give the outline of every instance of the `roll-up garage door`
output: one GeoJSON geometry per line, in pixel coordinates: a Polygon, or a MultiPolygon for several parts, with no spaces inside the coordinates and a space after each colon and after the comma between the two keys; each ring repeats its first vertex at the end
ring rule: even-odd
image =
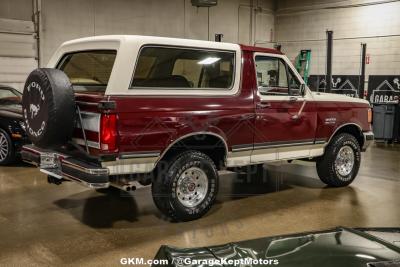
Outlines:
{"type": "Polygon", "coordinates": [[[34,27],[33,22],[28,21],[5,19],[0,18],[0,84],[9,85],[21,91],[23,87],[26,78],[29,73],[38,66],[37,57],[36,41],[34,33],[34,27]]]}

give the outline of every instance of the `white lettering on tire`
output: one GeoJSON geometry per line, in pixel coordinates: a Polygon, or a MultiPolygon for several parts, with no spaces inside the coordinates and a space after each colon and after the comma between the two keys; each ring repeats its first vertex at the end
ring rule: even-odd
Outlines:
{"type": "MultiPolygon", "coordinates": [[[[27,129],[30,135],[36,137],[41,136],[46,126],[46,122],[42,121],[40,128],[36,130],[33,129],[30,124],[28,118],[34,119],[38,114],[40,111],[40,105],[41,103],[36,104],[36,105],[31,103],[29,106],[29,111],[26,109],[23,110],[26,126],[27,129]]],[[[45,102],[46,99],[43,91],[41,87],[37,82],[33,81],[27,86],[27,90],[30,94],[32,88],[38,90],[40,97],[41,102],[45,102]]]]}

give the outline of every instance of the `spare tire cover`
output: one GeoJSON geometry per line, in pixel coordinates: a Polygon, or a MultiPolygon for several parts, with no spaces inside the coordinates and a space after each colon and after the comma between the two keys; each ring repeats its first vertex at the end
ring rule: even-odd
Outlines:
{"type": "Polygon", "coordinates": [[[76,120],[76,110],[74,96],[74,92],[70,81],[66,74],[62,71],[57,69],[43,68],[38,68],[31,72],[27,79],[24,87],[22,103],[24,120],[26,125],[26,131],[29,138],[33,144],[43,148],[55,148],[61,146],[69,141],[72,137],[73,132],[76,120]]]}

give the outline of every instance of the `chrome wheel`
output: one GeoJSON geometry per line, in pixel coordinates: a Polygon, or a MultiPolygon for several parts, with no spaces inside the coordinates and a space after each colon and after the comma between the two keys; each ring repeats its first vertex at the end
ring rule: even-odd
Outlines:
{"type": "Polygon", "coordinates": [[[343,177],[349,175],[353,169],[355,158],[353,149],[349,146],[346,145],[341,148],[340,149],[336,157],[335,164],[335,168],[338,173],[343,177]]]}
{"type": "Polygon", "coordinates": [[[7,158],[9,150],[9,145],[7,139],[7,138],[3,132],[0,132],[0,162],[2,162],[7,158]]]}
{"type": "Polygon", "coordinates": [[[205,198],[207,194],[208,188],[208,178],[206,174],[202,169],[195,167],[190,167],[182,173],[178,179],[177,184],[176,191],[176,195],[179,201],[183,206],[191,208],[196,206],[202,202],[205,198]]]}

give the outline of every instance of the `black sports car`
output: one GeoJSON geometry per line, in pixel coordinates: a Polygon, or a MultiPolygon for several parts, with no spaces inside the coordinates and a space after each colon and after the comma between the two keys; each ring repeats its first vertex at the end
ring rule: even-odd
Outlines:
{"type": "Polygon", "coordinates": [[[5,165],[13,163],[19,155],[20,148],[25,144],[29,142],[25,133],[25,128],[23,120],[21,103],[22,99],[22,94],[15,89],[0,84],[0,165],[5,165]]]}

